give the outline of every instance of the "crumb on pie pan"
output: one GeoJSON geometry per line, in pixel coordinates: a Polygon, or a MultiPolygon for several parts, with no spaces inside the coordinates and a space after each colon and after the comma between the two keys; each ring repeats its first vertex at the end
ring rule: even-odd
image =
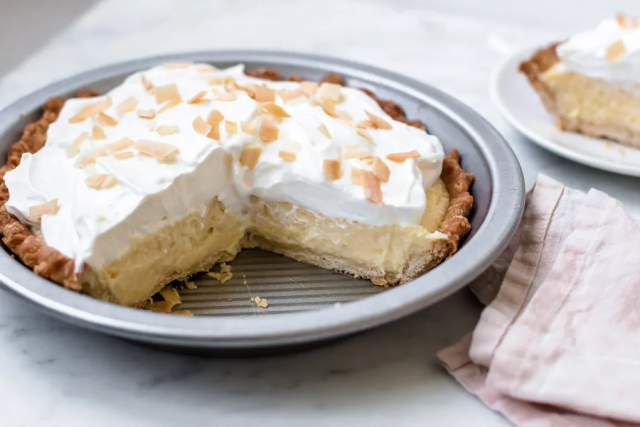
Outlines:
{"type": "Polygon", "coordinates": [[[368,66],[321,56],[262,51],[227,51],[223,52],[196,52],[141,59],[100,68],[50,85],[15,102],[0,113],[0,147],[4,159],[10,145],[18,139],[23,126],[36,118],[47,98],[54,96],[69,97],[79,89],[87,88],[103,93],[120,83],[129,74],[159,63],[177,61],[209,62],[221,68],[244,62],[249,70],[265,67],[277,69],[283,75],[297,74],[314,81],[331,71],[342,75],[349,86],[367,88],[382,98],[393,100],[405,109],[407,118],[420,120],[431,133],[439,137],[446,151],[455,148],[460,152],[464,169],[477,177],[470,191],[474,198],[474,207],[469,217],[472,228],[455,255],[424,275],[407,284],[391,289],[374,286],[367,280],[359,280],[259,250],[242,252],[231,264],[234,276],[224,284],[204,274],[194,277],[195,288],[181,290],[182,304],[175,308],[193,312],[196,316],[174,316],[117,306],[66,290],[38,276],[13,258],[7,250],[0,251],[0,282],[4,287],[25,298],[51,314],[75,324],[133,340],[183,349],[213,352],[263,352],[268,349],[292,347],[346,335],[382,324],[409,314],[434,303],[462,287],[478,275],[498,256],[515,231],[524,207],[524,182],[519,164],[508,145],[496,130],[476,113],[451,97],[429,86],[396,74],[368,66]],[[268,300],[268,309],[255,304],[256,297],[268,300]]]}

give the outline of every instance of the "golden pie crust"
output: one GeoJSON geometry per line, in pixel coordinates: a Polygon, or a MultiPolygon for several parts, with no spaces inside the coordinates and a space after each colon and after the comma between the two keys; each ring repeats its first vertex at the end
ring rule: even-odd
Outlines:
{"type": "Polygon", "coordinates": [[[546,110],[552,115],[556,122],[556,126],[562,130],[567,130],[564,126],[562,118],[558,110],[555,98],[555,94],[551,89],[540,77],[560,61],[555,49],[560,43],[555,43],[547,47],[538,50],[527,60],[522,62],[519,66],[519,71],[525,75],[531,85],[540,97],[546,110]]]}

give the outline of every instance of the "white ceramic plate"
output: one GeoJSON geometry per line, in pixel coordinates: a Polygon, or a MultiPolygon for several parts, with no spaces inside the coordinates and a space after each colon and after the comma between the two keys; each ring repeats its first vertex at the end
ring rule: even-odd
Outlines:
{"type": "Polygon", "coordinates": [[[640,177],[640,150],[631,148],[602,139],[593,138],[570,132],[562,132],[555,127],[553,120],[545,110],[538,96],[529,85],[525,77],[518,70],[519,63],[532,55],[536,48],[528,48],[517,52],[505,60],[493,74],[490,85],[492,99],[503,116],[519,131],[535,143],[559,155],[580,163],[611,172],[640,177]]]}

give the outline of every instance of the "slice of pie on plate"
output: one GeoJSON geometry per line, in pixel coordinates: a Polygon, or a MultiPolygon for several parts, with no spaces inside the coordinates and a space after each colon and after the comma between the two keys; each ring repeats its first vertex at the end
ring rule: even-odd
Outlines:
{"type": "Polygon", "coordinates": [[[605,20],[596,28],[577,35],[563,42],[539,50],[529,59],[520,64],[520,68],[540,97],[547,111],[554,117],[557,127],[563,130],[582,133],[589,136],[605,138],[640,149],[640,20],[620,13],[615,19],[605,20]]]}
{"type": "Polygon", "coordinates": [[[274,69],[245,74],[241,65],[221,71],[207,64],[166,64],[132,75],[106,95],[85,93],[73,100],[49,99],[40,120],[26,127],[21,140],[11,147],[7,164],[2,170],[0,228],[7,246],[34,272],[68,288],[123,305],[139,306],[168,283],[209,269],[216,263],[232,260],[242,248],[264,248],[304,262],[366,278],[379,285],[396,285],[415,278],[450,256],[470,227],[467,217],[473,202],[468,190],[473,177],[461,169],[456,150],[445,155],[438,139],[428,134],[419,123],[407,120],[398,105],[344,85],[338,75],[330,75],[317,84],[294,77],[282,82],[274,69]]]}

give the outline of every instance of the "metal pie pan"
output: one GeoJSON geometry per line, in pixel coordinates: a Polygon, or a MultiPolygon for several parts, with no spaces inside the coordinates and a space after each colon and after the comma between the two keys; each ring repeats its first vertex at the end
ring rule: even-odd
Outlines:
{"type": "Polygon", "coordinates": [[[191,317],[155,313],[114,305],[66,290],[38,276],[10,256],[8,250],[0,251],[0,281],[3,287],[28,300],[46,312],[78,326],[141,342],[184,350],[212,352],[258,352],[299,346],[352,334],[405,316],[434,303],[466,285],[496,259],[514,233],[522,214],[524,203],[524,180],[518,161],[507,143],[496,130],[475,112],[450,96],[430,86],[388,71],[348,61],[321,56],[267,51],[204,51],[146,58],[99,68],[50,85],[15,102],[0,113],[0,148],[4,160],[9,146],[17,140],[24,124],[33,121],[47,98],[53,96],[70,97],[77,89],[90,88],[103,93],[117,85],[129,74],[168,61],[200,61],[223,67],[244,63],[248,69],[271,66],[285,75],[298,74],[315,81],[330,71],[341,74],[350,86],[368,88],[384,99],[392,99],[404,108],[409,118],[421,120],[432,134],[440,138],[446,150],[456,148],[461,152],[463,167],[477,177],[471,191],[476,201],[470,219],[473,228],[455,255],[434,269],[409,283],[392,289],[383,289],[366,282],[301,264],[273,254],[247,251],[232,264],[235,282],[214,283],[205,276],[197,278],[198,290],[184,292],[182,305],[199,315],[191,317]],[[269,309],[259,309],[249,302],[249,295],[265,296],[270,304],[269,309]]]}

